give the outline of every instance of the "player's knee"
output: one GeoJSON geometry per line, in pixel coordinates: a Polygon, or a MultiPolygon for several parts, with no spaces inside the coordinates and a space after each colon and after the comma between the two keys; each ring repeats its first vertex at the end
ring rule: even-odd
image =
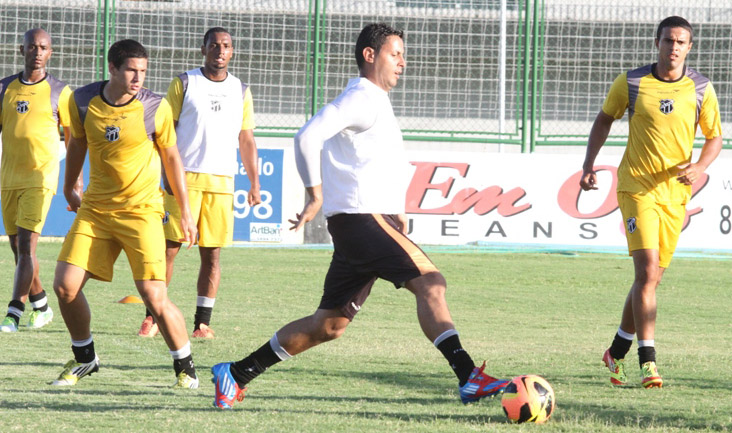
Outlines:
{"type": "Polygon", "coordinates": [[[349,322],[346,318],[345,322],[340,320],[330,320],[325,322],[320,326],[318,339],[322,342],[332,341],[341,337],[345,332],[349,322]]]}
{"type": "Polygon", "coordinates": [[[414,279],[407,283],[407,288],[417,296],[429,299],[439,299],[444,298],[446,290],[446,281],[443,275],[439,272],[431,272],[433,273],[426,274],[414,279]]]}
{"type": "Polygon", "coordinates": [[[340,338],[345,332],[346,328],[344,327],[341,328],[337,327],[327,327],[321,330],[320,340],[323,342],[327,342],[340,338]]]}

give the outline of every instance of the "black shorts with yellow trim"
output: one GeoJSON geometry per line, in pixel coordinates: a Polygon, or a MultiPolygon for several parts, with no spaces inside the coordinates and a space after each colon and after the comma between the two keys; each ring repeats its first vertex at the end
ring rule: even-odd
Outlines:
{"type": "Polygon", "coordinates": [[[324,290],[319,309],[338,309],[351,321],[367,298],[376,279],[381,278],[392,282],[396,288],[404,287],[408,281],[426,274],[439,271],[423,251],[398,229],[396,216],[377,214],[338,214],[327,218],[327,222],[334,246],[334,252],[324,285],[324,290]]]}

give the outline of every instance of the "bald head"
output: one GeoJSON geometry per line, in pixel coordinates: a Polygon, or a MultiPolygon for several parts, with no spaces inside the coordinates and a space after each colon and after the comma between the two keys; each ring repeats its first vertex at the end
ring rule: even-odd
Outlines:
{"type": "Polygon", "coordinates": [[[35,28],[29,30],[24,34],[23,45],[26,45],[34,41],[39,40],[45,40],[50,48],[52,42],[50,36],[44,29],[40,28],[35,28]]]}
{"type": "Polygon", "coordinates": [[[52,52],[50,35],[44,30],[39,28],[35,28],[27,31],[24,35],[23,45],[20,46],[20,52],[24,57],[25,68],[23,78],[31,82],[36,82],[44,78],[46,74],[46,64],[50,57],[52,52]]]}

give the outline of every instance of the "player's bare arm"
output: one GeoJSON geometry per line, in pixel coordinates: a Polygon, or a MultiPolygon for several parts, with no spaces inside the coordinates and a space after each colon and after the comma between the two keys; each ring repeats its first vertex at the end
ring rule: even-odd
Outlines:
{"type": "Polygon", "coordinates": [[[63,192],[68,203],[67,210],[74,212],[78,210],[81,204],[81,195],[77,188],[78,180],[80,176],[86,155],[87,151],[87,142],[86,137],[78,138],[71,136],[68,143],[67,150],[65,171],[63,192]]]}
{"type": "Polygon", "coordinates": [[[587,147],[585,159],[583,165],[583,173],[580,182],[581,188],[586,191],[597,189],[597,178],[594,169],[594,162],[600,150],[606,141],[613,122],[616,119],[600,110],[593,124],[590,134],[587,147]]]}
{"type": "Polygon", "coordinates": [[[687,185],[692,185],[705,172],[707,168],[717,157],[721,151],[722,147],[722,136],[718,136],[710,139],[706,139],[699,158],[696,163],[692,163],[682,164],[676,167],[680,170],[677,175],[677,180],[681,183],[687,185]]]}
{"type": "MultiPolygon", "coordinates": [[[[84,187],[83,178],[83,168],[82,168],[77,178],[76,185],[75,183],[74,189],[80,198],[83,196],[83,185],[84,187]]],[[[71,136],[70,131],[70,127],[68,126],[63,128],[64,140],[65,148],[68,149],[69,144],[71,136]]]]}
{"type": "Polygon", "coordinates": [[[322,184],[306,188],[309,198],[302,211],[296,215],[296,219],[289,219],[288,222],[292,224],[291,230],[299,231],[304,225],[306,223],[312,220],[317,214],[321,207],[323,202],[322,189],[322,184]]]}
{"type": "Polygon", "coordinates": [[[188,200],[187,186],[185,180],[185,173],[181,161],[180,155],[176,145],[169,147],[159,147],[160,154],[167,180],[180,209],[181,213],[181,227],[185,237],[179,240],[183,243],[188,242],[188,248],[190,249],[197,239],[197,228],[192,217],[188,200]]]}
{"type": "Polygon", "coordinates": [[[248,193],[247,201],[250,207],[261,203],[260,188],[257,164],[258,160],[258,153],[253,131],[249,129],[247,130],[241,130],[238,136],[240,157],[246,171],[251,186],[248,193]]]}

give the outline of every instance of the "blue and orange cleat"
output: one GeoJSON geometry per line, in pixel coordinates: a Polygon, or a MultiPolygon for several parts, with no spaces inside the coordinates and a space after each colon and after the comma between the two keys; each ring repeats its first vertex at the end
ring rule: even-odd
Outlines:
{"type": "Polygon", "coordinates": [[[468,380],[464,385],[459,388],[460,397],[463,404],[475,402],[486,397],[492,397],[502,393],[510,381],[497,379],[484,373],[485,360],[480,368],[475,367],[468,380]]]}
{"type": "Polygon", "coordinates": [[[232,376],[230,369],[232,363],[219,363],[210,368],[213,375],[212,381],[215,385],[215,395],[214,406],[221,409],[232,409],[235,400],[240,401],[244,400],[246,388],[240,388],[232,376]]]}

